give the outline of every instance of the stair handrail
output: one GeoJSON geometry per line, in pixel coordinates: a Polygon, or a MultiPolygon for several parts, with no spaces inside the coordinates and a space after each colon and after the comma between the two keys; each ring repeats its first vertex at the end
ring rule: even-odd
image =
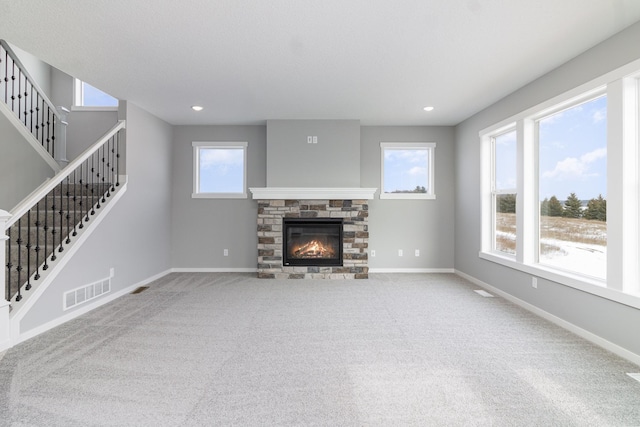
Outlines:
{"type": "Polygon", "coordinates": [[[120,130],[126,128],[126,120],[119,120],[117,124],[94,143],[75,159],[72,161],[52,178],[46,181],[37,188],[21,202],[10,211],[12,217],[6,222],[5,230],[10,228],[15,222],[31,209],[43,198],[64,180],[86,160],[90,158],[95,152],[120,130]]]}
{"type": "Polygon", "coordinates": [[[60,117],[55,106],[49,99],[46,94],[41,88],[38,84],[36,80],[31,76],[27,69],[24,65],[20,60],[14,51],[11,47],[4,39],[0,39],[0,45],[7,51],[9,55],[28,80],[29,82],[40,95],[44,101],[49,107],[51,110],[53,115],[60,121],[60,117]]]}

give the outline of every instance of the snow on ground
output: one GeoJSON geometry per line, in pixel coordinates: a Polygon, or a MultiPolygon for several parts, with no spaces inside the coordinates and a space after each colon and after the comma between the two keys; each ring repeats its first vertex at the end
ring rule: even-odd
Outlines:
{"type": "Polygon", "coordinates": [[[607,250],[606,246],[582,243],[553,239],[542,239],[542,243],[554,246],[560,247],[561,251],[556,251],[540,255],[540,264],[546,265],[565,270],[601,279],[606,279],[607,250]]]}
{"type": "MultiPolygon", "coordinates": [[[[540,255],[540,264],[600,279],[606,279],[607,247],[604,245],[599,245],[575,242],[563,240],[546,238],[541,240],[542,245],[545,247],[545,251],[540,255]],[[553,250],[549,248],[557,248],[557,250],[553,250]]],[[[515,247],[515,235],[512,233],[496,231],[496,236],[499,236],[505,245],[500,249],[504,252],[510,254],[516,254],[511,248],[511,246],[515,247]],[[512,245],[506,245],[506,242],[512,242],[512,245]]]]}

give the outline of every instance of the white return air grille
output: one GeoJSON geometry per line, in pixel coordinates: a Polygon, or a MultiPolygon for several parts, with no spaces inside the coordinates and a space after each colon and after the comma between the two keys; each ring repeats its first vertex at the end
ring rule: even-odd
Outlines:
{"type": "Polygon", "coordinates": [[[67,310],[74,307],[87,302],[111,291],[111,276],[108,278],[65,292],[63,296],[63,310],[67,310]]]}

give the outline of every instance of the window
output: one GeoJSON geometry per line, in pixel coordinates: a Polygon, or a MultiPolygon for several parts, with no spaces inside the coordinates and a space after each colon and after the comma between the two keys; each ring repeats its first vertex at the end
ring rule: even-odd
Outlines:
{"type": "Polygon", "coordinates": [[[492,137],[493,167],[492,198],[493,228],[493,249],[499,252],[512,255],[516,255],[516,137],[515,129],[492,137]]]}
{"type": "Polygon", "coordinates": [[[193,142],[193,192],[192,197],[197,198],[246,198],[246,180],[247,142],[193,142]]]}
{"type": "Polygon", "coordinates": [[[380,199],[435,199],[434,180],[434,159],[435,143],[392,143],[382,142],[381,147],[381,186],[380,199]]]}
{"type": "Polygon", "coordinates": [[[79,79],[74,79],[74,108],[94,110],[105,109],[111,110],[118,107],[118,100],[115,98],[79,79]]]}
{"type": "Polygon", "coordinates": [[[581,86],[506,119],[480,132],[481,190],[481,258],[539,277],[635,307],[640,308],[640,167],[640,59],[581,86]],[[505,219],[508,215],[516,218],[507,230],[505,219]],[[508,235],[509,244],[502,240],[508,235]]]}
{"type": "Polygon", "coordinates": [[[555,112],[536,121],[539,165],[538,180],[540,213],[539,218],[539,233],[538,257],[539,263],[606,280],[607,254],[606,197],[607,191],[607,96],[601,96],[555,112]]]}

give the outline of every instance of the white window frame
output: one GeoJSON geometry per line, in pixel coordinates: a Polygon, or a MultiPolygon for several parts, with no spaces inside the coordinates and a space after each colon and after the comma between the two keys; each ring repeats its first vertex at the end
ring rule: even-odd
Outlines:
{"type": "Polygon", "coordinates": [[[72,111],[118,111],[118,106],[86,106],[83,104],[84,100],[83,91],[83,81],[77,78],[74,78],[73,91],[73,104],[71,108],[72,111]]]}
{"type": "Polygon", "coordinates": [[[523,272],[640,309],[640,275],[638,263],[640,252],[640,151],[639,145],[640,111],[640,60],[637,60],[480,131],[481,190],[481,237],[479,257],[523,272]],[[607,277],[604,281],[538,263],[539,231],[537,226],[539,218],[537,129],[536,120],[606,93],[607,99],[607,277]],[[516,258],[492,250],[491,169],[492,165],[491,137],[499,134],[515,123],[517,132],[517,235],[516,258]]]}
{"type": "Polygon", "coordinates": [[[435,172],[434,168],[435,162],[435,154],[436,142],[380,142],[381,152],[381,171],[380,192],[379,199],[436,199],[435,188],[435,172]],[[384,155],[386,149],[405,150],[426,150],[428,154],[427,164],[428,170],[428,187],[426,193],[385,193],[384,188],[384,155]]]}
{"type": "MultiPolygon", "coordinates": [[[[497,199],[499,195],[515,194],[516,198],[516,206],[518,197],[517,188],[513,188],[497,189],[496,180],[496,151],[495,142],[496,138],[516,130],[515,124],[512,124],[490,135],[491,153],[491,182],[490,186],[491,190],[491,216],[492,220],[491,243],[491,251],[506,257],[514,258],[516,256],[496,249],[496,240],[497,204],[497,199]]],[[[517,214],[517,205],[516,207],[516,216],[517,214]]]]}
{"type": "Polygon", "coordinates": [[[205,198],[234,199],[247,198],[247,152],[248,142],[219,142],[197,141],[192,141],[193,151],[193,187],[192,198],[205,198]],[[207,193],[199,192],[200,184],[200,178],[199,169],[200,161],[199,157],[201,149],[243,149],[243,175],[242,192],[207,193]]]}

